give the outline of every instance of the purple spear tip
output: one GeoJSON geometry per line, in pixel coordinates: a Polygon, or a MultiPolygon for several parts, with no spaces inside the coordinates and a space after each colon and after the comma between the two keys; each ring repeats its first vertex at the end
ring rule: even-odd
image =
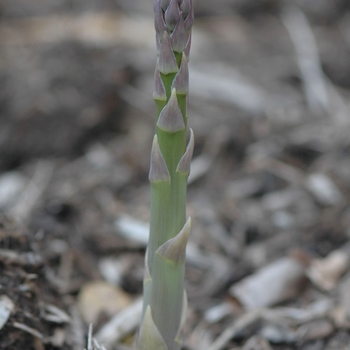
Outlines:
{"type": "Polygon", "coordinates": [[[158,119],[157,126],[161,129],[168,132],[173,133],[180,131],[185,129],[185,125],[182,114],[177,101],[176,89],[174,88],[172,91],[170,98],[167,104],[163,109],[160,114],[158,119]]]}
{"type": "Polygon", "coordinates": [[[151,183],[164,182],[170,182],[170,175],[166,164],[158,143],[158,139],[156,134],[153,139],[153,143],[151,153],[151,160],[150,165],[149,180],[151,183]]]}
{"type": "Polygon", "coordinates": [[[166,101],[167,97],[166,96],[166,90],[159,71],[158,66],[159,58],[157,61],[154,79],[154,84],[153,99],[155,100],[159,100],[166,101]]]}
{"type": "Polygon", "coordinates": [[[182,12],[184,18],[185,18],[189,15],[192,10],[192,1],[190,0],[183,0],[181,4],[180,5],[180,9],[182,12]]]}
{"type": "Polygon", "coordinates": [[[179,6],[179,0],[171,0],[169,5],[166,10],[164,15],[165,21],[166,24],[170,31],[173,31],[179,20],[181,16],[181,14],[179,6]]]}
{"type": "Polygon", "coordinates": [[[192,159],[194,148],[194,134],[192,129],[190,129],[190,139],[185,152],[181,159],[180,160],[176,170],[179,173],[181,173],[188,176],[190,173],[190,164],[192,159]]]}
{"type": "Polygon", "coordinates": [[[158,68],[160,72],[166,75],[172,73],[176,73],[178,70],[177,62],[171,46],[171,41],[169,35],[166,31],[164,31],[163,36],[162,42],[160,43],[159,52],[159,61],[158,68]]]}
{"type": "Polygon", "coordinates": [[[175,77],[173,82],[173,86],[172,87],[176,89],[178,95],[186,95],[188,94],[189,86],[189,80],[188,61],[186,56],[183,52],[181,64],[179,71],[175,77]]]}

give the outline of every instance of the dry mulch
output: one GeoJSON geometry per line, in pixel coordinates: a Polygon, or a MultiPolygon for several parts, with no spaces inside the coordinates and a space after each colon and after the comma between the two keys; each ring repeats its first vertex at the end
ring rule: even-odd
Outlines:
{"type": "MultiPolygon", "coordinates": [[[[196,19],[191,57],[191,89],[189,122],[196,135],[196,146],[188,192],[188,214],[192,216],[193,228],[189,249],[186,280],[189,303],[184,349],[235,350],[333,350],[350,349],[350,305],[348,295],[350,284],[350,206],[350,8],[347,0],[291,3],[274,1],[216,0],[215,3],[196,1],[196,19]]],[[[152,6],[143,1],[87,1],[55,2],[12,0],[0,4],[0,250],[0,349],[20,350],[81,350],[87,347],[88,324],[93,323],[93,336],[108,349],[130,350],[138,319],[142,289],[143,265],[149,211],[148,157],[153,131],[154,106],[151,95],[155,57],[152,6]]]]}

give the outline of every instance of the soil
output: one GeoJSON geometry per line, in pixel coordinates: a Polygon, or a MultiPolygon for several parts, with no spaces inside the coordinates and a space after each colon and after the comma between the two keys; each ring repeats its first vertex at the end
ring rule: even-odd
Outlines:
{"type": "MultiPolygon", "coordinates": [[[[350,349],[350,304],[348,300],[350,236],[350,6],[347,0],[296,1],[292,3],[269,0],[216,0],[215,3],[195,1],[196,18],[191,59],[191,88],[189,122],[196,135],[196,145],[188,194],[188,213],[194,221],[186,278],[189,306],[183,349],[289,350],[350,349]],[[273,302],[251,308],[234,290],[272,263],[282,269],[284,258],[293,261],[303,270],[288,287],[292,294],[278,296],[273,302]],[[265,311],[236,332],[232,326],[258,309],[265,311]],[[326,311],[315,314],[312,308],[323,300],[330,304],[326,311]],[[333,266],[332,253],[340,257],[333,266]],[[299,319],[295,314],[306,311],[299,319]]],[[[144,236],[128,236],[128,232],[149,221],[148,160],[153,131],[152,79],[156,54],[153,39],[152,1],[93,0],[49,1],[2,0],[0,7],[0,349],[23,350],[84,350],[90,320],[84,311],[92,306],[81,297],[89,284],[106,282],[122,295],[119,308],[126,308],[142,294],[144,236]],[[13,304],[9,318],[2,323],[3,296],[13,304]]],[[[102,308],[93,318],[94,335],[108,323],[114,314],[102,308]]],[[[130,349],[135,333],[135,328],[107,349],[130,349]]],[[[271,284],[262,284],[258,294],[263,300],[271,291],[271,284]]],[[[277,279],[285,286],[285,276],[277,279]]]]}

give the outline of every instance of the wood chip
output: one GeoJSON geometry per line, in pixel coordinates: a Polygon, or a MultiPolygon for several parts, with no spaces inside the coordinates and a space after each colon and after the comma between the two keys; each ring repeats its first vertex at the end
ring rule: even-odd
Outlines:
{"type": "Polygon", "coordinates": [[[50,338],[50,343],[54,346],[59,348],[63,346],[66,340],[66,333],[65,329],[59,328],[55,328],[53,334],[50,338]]]}
{"type": "Polygon", "coordinates": [[[264,338],[258,335],[255,335],[248,340],[243,347],[242,350],[272,350],[272,349],[268,341],[264,338]]]}
{"type": "Polygon", "coordinates": [[[320,299],[312,303],[306,308],[282,307],[275,307],[270,309],[266,309],[262,317],[268,322],[276,324],[282,324],[292,326],[300,325],[308,322],[322,318],[327,317],[332,310],[334,306],[334,302],[330,299],[320,299]]]}
{"type": "Polygon", "coordinates": [[[306,186],[319,202],[324,205],[341,205],[344,201],[343,195],[341,194],[339,190],[334,183],[329,177],[324,174],[320,173],[315,173],[310,175],[306,180],[306,186]]]}
{"type": "Polygon", "coordinates": [[[109,322],[100,329],[95,336],[96,340],[108,348],[112,347],[113,345],[129,333],[136,329],[139,324],[141,316],[142,310],[142,298],[139,298],[132,304],[112,318],[109,322]]]}
{"type": "Polygon", "coordinates": [[[228,342],[234,337],[253,324],[261,319],[261,310],[254,310],[249,312],[248,312],[241,316],[236,320],[227,328],[224,331],[211,345],[207,350],[219,350],[223,349],[228,342]]]}
{"type": "Polygon", "coordinates": [[[299,67],[303,81],[306,96],[309,107],[312,111],[318,113],[324,110],[329,110],[329,98],[319,55],[316,40],[307,18],[302,11],[296,7],[291,7],[282,15],[282,21],[288,31],[296,50],[299,67]]]}
{"type": "Polygon", "coordinates": [[[40,266],[43,262],[42,257],[32,252],[23,253],[19,253],[15,251],[11,250],[4,249],[0,249],[0,260],[8,264],[16,264],[22,266],[34,266],[32,267],[40,266]]]}
{"type": "Polygon", "coordinates": [[[67,343],[72,344],[72,350],[80,350],[84,348],[85,340],[85,332],[83,323],[77,307],[74,303],[70,308],[70,313],[72,321],[70,325],[71,326],[67,328],[67,343]]]}
{"type": "Polygon", "coordinates": [[[350,320],[350,300],[349,296],[350,286],[350,274],[348,273],[343,279],[340,284],[339,288],[340,300],[340,307],[345,310],[346,314],[347,320],[350,320]]]}
{"type": "Polygon", "coordinates": [[[245,308],[251,309],[270,306],[287,300],[296,297],[300,294],[303,285],[305,281],[305,267],[295,259],[287,257],[278,260],[262,268],[252,275],[247,277],[231,287],[230,291],[231,295],[237,298],[245,308]]]}
{"type": "Polygon", "coordinates": [[[13,311],[15,306],[13,302],[10,298],[5,295],[1,295],[3,296],[0,296],[0,330],[1,330],[8,320],[10,316],[13,311]]]}
{"type": "Polygon", "coordinates": [[[186,348],[198,350],[207,349],[213,341],[213,337],[211,329],[210,329],[206,323],[207,322],[199,322],[191,332],[186,340],[184,348],[185,347],[186,348]]]}
{"type": "Polygon", "coordinates": [[[84,321],[88,324],[96,324],[100,315],[104,313],[110,317],[112,317],[119,312],[127,307],[131,302],[131,297],[119,288],[103,281],[96,281],[88,283],[82,287],[78,297],[78,307],[84,321]]]}
{"type": "Polygon", "coordinates": [[[54,168],[54,164],[50,161],[46,161],[42,160],[37,162],[34,174],[31,180],[23,190],[19,198],[16,203],[16,205],[11,208],[10,213],[18,222],[23,223],[29,219],[30,215],[36,207],[40,199],[48,185],[51,178],[53,174],[54,168]]]}
{"type": "Polygon", "coordinates": [[[43,334],[37,330],[33,328],[29,327],[26,325],[22,323],[17,322],[13,322],[13,327],[14,327],[28,333],[37,338],[43,340],[44,338],[43,334]]]}
{"type": "Polygon", "coordinates": [[[232,303],[227,302],[223,302],[211,308],[210,308],[205,312],[204,319],[208,322],[214,324],[220,321],[225,317],[231,314],[232,314],[234,308],[233,307],[232,303]]]}
{"type": "Polygon", "coordinates": [[[93,330],[91,323],[89,327],[89,328],[87,344],[87,349],[85,350],[106,350],[106,348],[98,343],[98,341],[92,337],[92,328],[93,330]]]}
{"type": "Polygon", "coordinates": [[[306,324],[299,327],[298,330],[299,335],[300,333],[300,338],[305,341],[309,341],[314,340],[325,338],[332,334],[334,330],[334,326],[333,325],[329,320],[325,319],[320,319],[322,320],[317,320],[306,324]]]}
{"type": "Polygon", "coordinates": [[[279,344],[282,343],[295,343],[299,338],[297,332],[293,329],[285,325],[281,324],[268,324],[264,326],[263,327],[259,332],[264,338],[269,340],[270,342],[279,344]]]}
{"type": "Polygon", "coordinates": [[[71,320],[70,316],[65,312],[59,308],[54,305],[50,304],[48,304],[45,306],[47,313],[44,317],[47,321],[60,324],[63,323],[69,323],[71,320]]]}
{"type": "Polygon", "coordinates": [[[120,217],[115,221],[115,226],[119,234],[128,239],[133,240],[145,246],[148,244],[149,230],[149,225],[142,221],[137,220],[129,216],[124,215],[120,217]]]}
{"type": "Polygon", "coordinates": [[[315,259],[311,260],[310,264],[307,270],[307,274],[311,281],[317,286],[322,289],[326,291],[331,291],[337,286],[338,282],[344,273],[348,270],[349,266],[349,257],[347,253],[340,250],[336,250],[329,254],[326,258],[322,259],[315,259]]]}
{"type": "Polygon", "coordinates": [[[220,66],[211,64],[209,65],[202,64],[191,68],[191,82],[192,94],[198,97],[211,100],[224,102],[236,105],[242,109],[254,114],[260,114],[264,112],[267,101],[267,94],[261,88],[257,86],[247,78],[229,66],[220,65],[220,66]]]}
{"type": "Polygon", "coordinates": [[[0,209],[7,209],[13,205],[18,197],[25,186],[27,179],[20,173],[16,171],[7,172],[0,176],[0,209]]]}
{"type": "Polygon", "coordinates": [[[129,18],[120,12],[118,13],[95,13],[80,15],[61,15],[10,20],[3,20],[0,29],[0,45],[36,45],[54,43],[58,43],[67,40],[73,40],[92,45],[105,46],[126,44],[130,46],[142,46],[153,45],[154,41],[153,31],[153,20],[144,17],[136,18],[129,18]]]}

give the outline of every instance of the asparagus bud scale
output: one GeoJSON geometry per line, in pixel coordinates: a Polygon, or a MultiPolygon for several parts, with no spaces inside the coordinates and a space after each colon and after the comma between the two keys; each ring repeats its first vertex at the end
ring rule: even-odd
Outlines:
{"type": "Polygon", "coordinates": [[[185,253],[191,225],[190,217],[186,221],[186,190],[194,144],[193,130],[186,145],[187,132],[188,63],[191,41],[191,29],[193,22],[192,0],[155,0],[154,8],[157,52],[158,56],[155,73],[153,98],[156,104],[156,133],[153,140],[149,178],[151,185],[151,215],[149,243],[145,259],[144,300],[142,320],[136,344],[136,350],[179,350],[181,346],[182,330],[186,314],[187,300],[184,288],[185,253]]]}

